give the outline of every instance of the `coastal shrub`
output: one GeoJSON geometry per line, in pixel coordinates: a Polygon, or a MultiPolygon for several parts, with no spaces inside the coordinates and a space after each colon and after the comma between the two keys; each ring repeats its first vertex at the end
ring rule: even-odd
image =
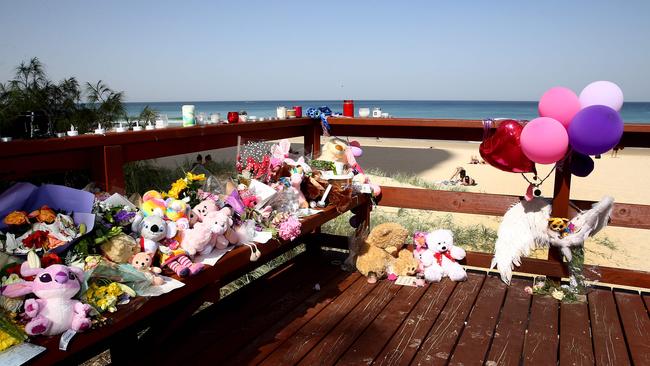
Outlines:
{"type": "MultiPolygon", "coordinates": [[[[395,212],[388,212],[380,210],[374,210],[371,215],[371,228],[386,222],[395,222],[405,227],[409,232],[413,233],[416,231],[429,231],[437,229],[450,229],[454,234],[454,240],[458,245],[470,250],[489,253],[493,252],[497,236],[497,231],[481,224],[469,225],[458,225],[451,214],[436,214],[430,211],[405,209],[401,208],[395,212]]],[[[353,234],[354,230],[350,226],[348,221],[352,213],[346,213],[326,223],[322,228],[322,232],[337,235],[349,236],[353,234]]]]}
{"type": "Polygon", "coordinates": [[[123,103],[124,93],[115,91],[110,88],[101,80],[94,84],[86,83],[84,90],[75,77],[66,78],[57,83],[49,79],[44,66],[38,58],[33,58],[27,62],[23,61],[16,68],[14,78],[4,83],[0,83],[0,131],[4,136],[19,137],[26,137],[24,126],[27,112],[33,112],[40,131],[37,137],[44,137],[58,131],[67,131],[73,124],[81,134],[91,131],[95,128],[97,121],[106,125],[122,117],[126,112],[123,103]],[[85,96],[86,102],[82,102],[85,96]]]}

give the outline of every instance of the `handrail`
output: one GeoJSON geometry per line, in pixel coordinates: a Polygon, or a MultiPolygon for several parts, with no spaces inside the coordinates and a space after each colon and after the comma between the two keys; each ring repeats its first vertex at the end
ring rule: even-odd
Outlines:
{"type": "MultiPolygon", "coordinates": [[[[104,136],[89,135],[70,138],[10,142],[0,144],[0,179],[12,179],[24,177],[45,171],[57,171],[73,169],[92,169],[94,179],[110,191],[123,191],[125,185],[122,167],[126,162],[226,147],[235,146],[238,136],[259,138],[268,140],[299,136],[304,136],[306,152],[313,151],[316,156],[320,148],[321,122],[303,118],[271,121],[226,125],[214,125],[125,133],[109,133],[104,136]]],[[[481,120],[425,119],[409,118],[356,118],[330,117],[329,121],[332,135],[472,141],[480,141],[483,137],[483,125],[481,120]]],[[[435,208],[445,211],[501,215],[507,207],[519,199],[515,196],[482,194],[476,193],[441,192],[417,189],[385,187],[383,205],[428,209],[435,208]],[[476,198],[480,198],[479,202],[472,203],[476,198]],[[429,205],[437,200],[434,206],[429,205]]],[[[650,205],[616,204],[613,215],[613,225],[650,229],[650,205]]],[[[567,170],[557,169],[553,205],[553,215],[566,217],[570,214],[569,200],[571,175],[567,170]]],[[[625,147],[650,147],[650,124],[625,125],[622,143],[625,147]]],[[[562,260],[557,251],[551,250],[548,265],[557,266],[562,260]]],[[[577,201],[579,207],[588,208],[591,202],[577,201]]]]}
{"type": "MultiPolygon", "coordinates": [[[[469,141],[481,141],[483,137],[483,125],[481,120],[441,119],[395,118],[355,118],[333,117],[327,120],[332,127],[332,134],[344,136],[400,138],[469,141]]],[[[626,147],[650,147],[650,124],[625,124],[624,133],[621,144],[626,147]]]]}

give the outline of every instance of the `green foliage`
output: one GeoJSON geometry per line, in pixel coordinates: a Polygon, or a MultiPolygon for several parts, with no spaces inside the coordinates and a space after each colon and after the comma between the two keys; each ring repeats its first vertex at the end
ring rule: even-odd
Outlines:
{"type": "Polygon", "coordinates": [[[432,183],[418,176],[419,175],[401,173],[389,174],[377,168],[373,168],[365,172],[366,174],[389,178],[401,183],[407,184],[428,189],[437,190],[461,191],[466,191],[466,187],[459,185],[448,185],[442,184],[432,183]]]}
{"type": "Polygon", "coordinates": [[[144,126],[148,123],[155,124],[155,120],[157,115],[157,111],[146,105],[142,111],[139,116],[139,119],[144,126]]]}
{"type": "Polygon", "coordinates": [[[20,115],[24,114],[29,111],[44,115],[51,124],[55,132],[68,130],[71,125],[75,125],[80,133],[91,131],[94,127],[96,122],[108,123],[124,116],[125,110],[123,103],[124,96],[123,92],[116,92],[100,81],[96,84],[86,83],[87,104],[82,103],[83,94],[79,83],[73,76],[57,83],[48,79],[44,66],[38,58],[33,58],[29,61],[21,63],[16,69],[14,78],[4,83],[0,83],[0,129],[4,135],[17,135],[16,129],[20,115]]]}

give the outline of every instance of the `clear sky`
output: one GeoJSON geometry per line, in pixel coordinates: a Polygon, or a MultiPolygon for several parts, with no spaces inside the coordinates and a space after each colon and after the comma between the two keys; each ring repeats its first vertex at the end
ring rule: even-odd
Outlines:
{"type": "Polygon", "coordinates": [[[128,101],[334,99],[511,100],[537,100],[546,89],[561,84],[578,92],[591,81],[604,79],[619,83],[629,101],[650,101],[650,1],[558,1],[352,1],[137,1],[1,0],[0,5],[0,81],[9,80],[18,62],[37,56],[46,66],[50,77],[56,80],[75,75],[81,82],[103,80],[115,89],[125,91],[128,101]]]}

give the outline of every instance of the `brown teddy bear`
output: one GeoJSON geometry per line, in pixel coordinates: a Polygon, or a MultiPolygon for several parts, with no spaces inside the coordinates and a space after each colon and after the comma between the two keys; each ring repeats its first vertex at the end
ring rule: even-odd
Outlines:
{"type": "Polygon", "coordinates": [[[417,268],[417,263],[413,257],[412,253],[406,249],[401,250],[408,236],[408,231],[403,227],[396,223],[385,223],[377,226],[371,231],[366,239],[359,242],[356,261],[356,266],[360,273],[367,277],[369,283],[374,283],[379,279],[385,276],[388,272],[396,278],[397,275],[405,275],[410,273],[414,273],[417,268]]]}

